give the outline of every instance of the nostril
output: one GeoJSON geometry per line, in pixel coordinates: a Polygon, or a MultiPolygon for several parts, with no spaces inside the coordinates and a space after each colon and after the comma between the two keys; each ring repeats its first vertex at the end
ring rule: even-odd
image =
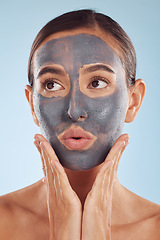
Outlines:
{"type": "Polygon", "coordinates": [[[85,116],[80,116],[78,120],[79,121],[80,121],[86,118],[85,116]]]}
{"type": "Polygon", "coordinates": [[[83,108],[79,107],[77,107],[70,105],[67,111],[68,119],[72,120],[73,122],[84,121],[87,117],[87,113],[83,108]]]}
{"type": "Polygon", "coordinates": [[[72,119],[72,118],[68,113],[68,119],[72,119]]]}
{"type": "Polygon", "coordinates": [[[75,120],[75,117],[70,114],[68,114],[68,119],[70,119],[76,121],[83,121],[87,116],[88,115],[83,115],[79,117],[78,116],[75,120]]]}

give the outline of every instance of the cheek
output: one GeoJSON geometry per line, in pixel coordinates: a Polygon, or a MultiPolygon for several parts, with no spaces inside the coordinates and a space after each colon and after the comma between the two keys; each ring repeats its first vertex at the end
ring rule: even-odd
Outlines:
{"type": "Polygon", "coordinates": [[[121,128],[121,126],[123,126],[125,118],[126,111],[127,105],[127,95],[125,94],[121,95],[123,94],[121,92],[117,90],[114,94],[110,95],[110,96],[93,99],[88,98],[87,105],[87,106],[89,113],[89,118],[90,124],[94,122],[95,130],[98,132],[103,134],[105,132],[112,131],[112,132],[116,129],[121,128]]]}
{"type": "MultiPolygon", "coordinates": [[[[114,135],[118,136],[119,132],[121,132],[123,128],[125,118],[127,103],[126,95],[117,90],[114,94],[106,97],[96,98],[90,98],[81,93],[80,102],[80,108],[83,108],[88,115],[84,122],[78,122],[78,125],[81,125],[85,130],[89,131],[97,136],[101,134],[103,135],[107,134],[114,135]]],[[[64,98],[60,97],[54,98],[46,98],[36,93],[34,95],[34,106],[36,115],[39,122],[42,133],[49,139],[54,136],[62,132],[67,126],[71,125],[71,121],[67,118],[68,104],[70,100],[69,96],[64,98]]]]}
{"type": "Polygon", "coordinates": [[[42,133],[43,134],[48,138],[51,132],[54,132],[54,129],[59,127],[58,126],[62,123],[62,113],[64,112],[65,108],[65,102],[64,98],[60,97],[54,98],[46,98],[39,94],[35,94],[34,97],[34,107],[35,111],[42,133]]]}

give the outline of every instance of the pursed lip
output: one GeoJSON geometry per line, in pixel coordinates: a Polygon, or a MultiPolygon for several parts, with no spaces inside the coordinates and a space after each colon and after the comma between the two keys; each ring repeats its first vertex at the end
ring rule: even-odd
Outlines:
{"type": "Polygon", "coordinates": [[[97,138],[97,137],[89,132],[86,131],[81,128],[82,127],[77,126],[75,127],[71,127],[61,133],[58,137],[59,141],[67,148],[70,150],[86,150],[90,148],[93,144],[97,138]]]}

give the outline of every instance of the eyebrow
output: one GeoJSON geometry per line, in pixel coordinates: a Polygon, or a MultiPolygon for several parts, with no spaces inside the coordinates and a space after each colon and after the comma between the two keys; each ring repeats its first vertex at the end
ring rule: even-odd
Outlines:
{"type": "Polygon", "coordinates": [[[101,70],[107,71],[115,74],[115,73],[112,69],[107,66],[103,64],[98,64],[96,65],[91,66],[85,68],[87,69],[84,69],[84,72],[92,72],[96,71],[101,70]]]}
{"type": "Polygon", "coordinates": [[[62,70],[55,67],[44,67],[44,68],[40,70],[37,76],[37,78],[38,78],[43,75],[47,73],[60,74],[58,75],[64,76],[65,74],[66,73],[62,70]]]}

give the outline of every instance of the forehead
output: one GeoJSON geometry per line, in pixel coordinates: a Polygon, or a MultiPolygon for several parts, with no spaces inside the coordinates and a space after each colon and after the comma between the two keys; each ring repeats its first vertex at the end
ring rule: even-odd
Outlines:
{"type": "Polygon", "coordinates": [[[98,37],[94,35],[86,34],[78,34],[73,36],[67,36],[56,39],[53,39],[45,43],[37,50],[35,54],[34,61],[38,68],[42,67],[47,64],[51,64],[53,63],[62,65],[67,71],[71,68],[80,68],[84,65],[94,63],[104,63],[109,65],[114,68],[118,66],[122,66],[120,59],[114,51],[105,41],[98,37]]]}

